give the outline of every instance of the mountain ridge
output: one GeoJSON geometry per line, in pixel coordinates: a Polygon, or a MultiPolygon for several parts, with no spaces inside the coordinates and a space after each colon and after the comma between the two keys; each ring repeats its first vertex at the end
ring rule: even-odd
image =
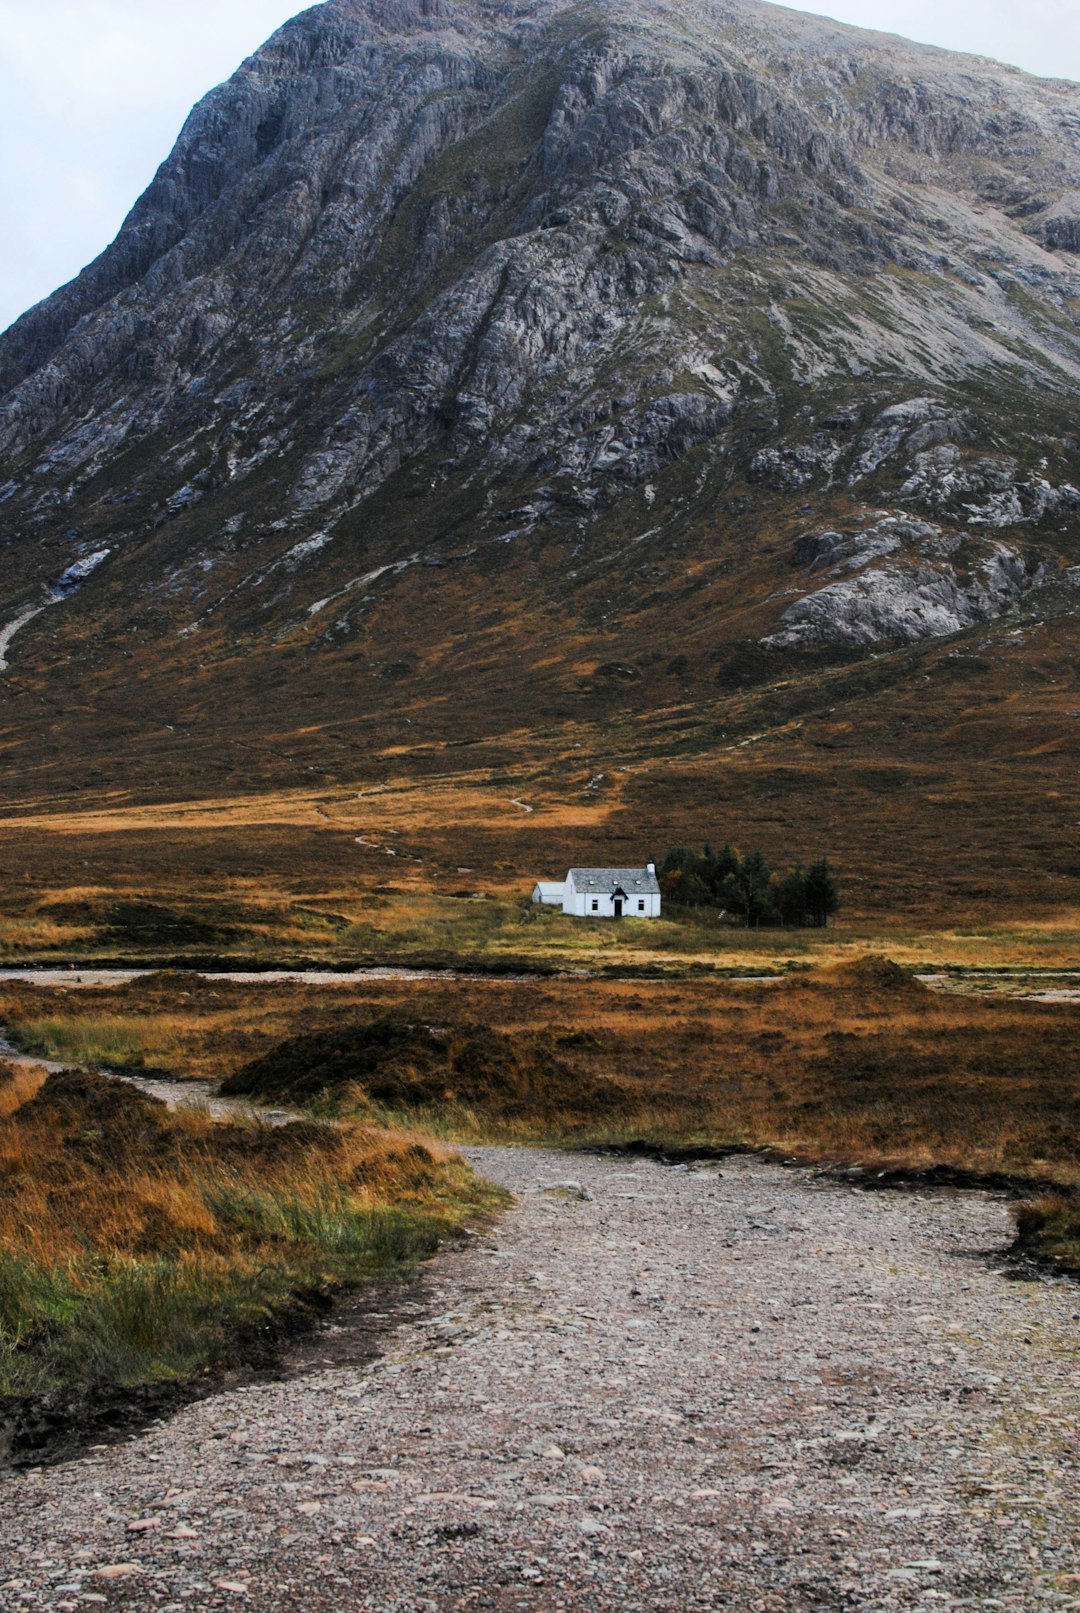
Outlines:
{"type": "MultiPolygon", "coordinates": [[[[74,788],[178,796],[238,770],[238,748],[265,754],[251,787],[320,772],[341,779],[469,742],[535,767],[582,745],[644,765],[673,720],[715,772],[726,744],[763,730],[776,754],[800,755],[799,725],[869,656],[889,659],[898,680],[858,719],[873,751],[922,677],[947,716],[951,674],[911,668],[968,653],[1011,680],[1016,632],[1071,642],[1080,595],[1076,451],[1080,435],[1080,88],[757,3],[470,5],[332,0],[295,18],[199,105],[112,249],[0,338],[0,628],[7,624],[0,695],[5,785],[15,799],[68,771],[74,788]]],[[[1052,777],[1075,752],[1070,654],[1054,650],[1052,777]]],[[[910,733],[901,748],[913,769],[967,764],[910,733]]],[[[1005,698],[999,743],[1006,754],[1035,715],[1005,698]]]]}

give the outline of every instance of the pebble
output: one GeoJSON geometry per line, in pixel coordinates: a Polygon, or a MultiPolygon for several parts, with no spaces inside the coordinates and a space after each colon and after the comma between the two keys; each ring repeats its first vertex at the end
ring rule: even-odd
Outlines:
{"type": "Polygon", "coordinates": [[[105,1603],[125,1613],[204,1613],[245,1597],[261,1613],[585,1613],[802,1613],[887,1613],[1076,1610],[1080,1585],[1076,1289],[1063,1282],[1005,1280],[999,1258],[1011,1235],[1008,1205],[981,1194],[874,1194],[747,1158],[716,1172],[670,1172],[654,1162],[477,1148],[474,1163],[518,1197],[500,1223],[437,1259],[375,1362],[320,1367],[289,1382],[258,1382],[217,1395],[90,1459],[6,1480],[0,1514],[1,1605],[63,1613],[105,1603]],[[144,1561],[121,1559],[134,1533],[144,1561]]]}

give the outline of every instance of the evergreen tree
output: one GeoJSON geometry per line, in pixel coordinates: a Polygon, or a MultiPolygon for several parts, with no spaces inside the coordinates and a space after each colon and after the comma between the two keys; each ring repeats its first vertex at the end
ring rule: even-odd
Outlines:
{"type": "Polygon", "coordinates": [[[675,874],[681,874],[692,868],[695,861],[694,855],[687,847],[677,847],[668,851],[659,867],[658,878],[661,884],[675,874]]]}
{"type": "Polygon", "coordinates": [[[737,851],[728,842],[717,857],[715,866],[717,877],[720,881],[738,876],[741,864],[741,860],[737,851]]]}
{"type": "Polygon", "coordinates": [[[839,910],[840,900],[838,888],[827,860],[824,856],[809,868],[806,875],[806,905],[809,922],[816,927],[825,927],[829,919],[839,910]]]}
{"type": "Polygon", "coordinates": [[[711,893],[701,877],[701,858],[684,846],[669,851],[659,869],[658,876],[663,898],[679,905],[694,906],[707,904],[711,893]]]}
{"type": "Polygon", "coordinates": [[[700,855],[684,846],[669,850],[658,870],[664,900],[683,906],[711,906],[740,916],[748,928],[771,924],[824,927],[840,907],[839,891],[826,857],[806,869],[799,864],[783,875],[773,875],[761,850],[753,850],[744,858],[728,843],[718,854],[707,841],[700,855]]]}
{"type": "Polygon", "coordinates": [[[802,926],[807,922],[808,912],[807,887],[807,874],[800,864],[777,882],[774,894],[774,902],[783,925],[802,926]]]}
{"type": "Polygon", "coordinates": [[[737,910],[741,912],[747,927],[754,927],[767,920],[772,909],[770,869],[762,853],[754,849],[742,861],[738,873],[731,882],[737,910]]]}
{"type": "Polygon", "coordinates": [[[728,843],[713,860],[707,878],[714,903],[719,909],[740,911],[737,882],[741,867],[741,860],[738,853],[728,843]]]}

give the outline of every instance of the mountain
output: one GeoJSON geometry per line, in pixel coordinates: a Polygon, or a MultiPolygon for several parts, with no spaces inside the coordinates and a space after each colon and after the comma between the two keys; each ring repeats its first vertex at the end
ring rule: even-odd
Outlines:
{"type": "MultiPolygon", "coordinates": [[[[917,863],[962,906],[992,901],[1003,855],[1036,905],[1073,899],[1080,575],[1080,87],[746,0],[331,0],[299,15],[194,110],[170,156],[104,255],[0,338],[0,768],[10,803],[122,803],[393,779],[527,783],[552,820],[487,848],[508,870],[537,855],[711,829],[800,854],[825,846],[849,864],[867,907],[898,902],[917,863]]],[[[449,833],[436,856],[460,862],[449,833]]]]}

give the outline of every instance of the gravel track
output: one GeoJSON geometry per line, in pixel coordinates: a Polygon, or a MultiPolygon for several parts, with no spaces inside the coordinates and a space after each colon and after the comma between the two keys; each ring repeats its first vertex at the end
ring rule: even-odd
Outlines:
{"type": "Polygon", "coordinates": [[[501,1224],[440,1257],[375,1363],[317,1365],[300,1378],[228,1391],[87,1460],[11,1478],[0,1491],[0,1607],[8,1608],[212,1609],[247,1605],[266,1613],[448,1613],[452,1609],[793,1613],[892,1610],[1080,1608],[1077,1352],[1080,1291],[1066,1282],[1007,1280],[994,1257],[1010,1239],[1007,1206],[979,1194],[870,1193],[746,1158],[689,1170],[550,1152],[472,1149],[478,1168],[520,1196],[501,1224]]]}

